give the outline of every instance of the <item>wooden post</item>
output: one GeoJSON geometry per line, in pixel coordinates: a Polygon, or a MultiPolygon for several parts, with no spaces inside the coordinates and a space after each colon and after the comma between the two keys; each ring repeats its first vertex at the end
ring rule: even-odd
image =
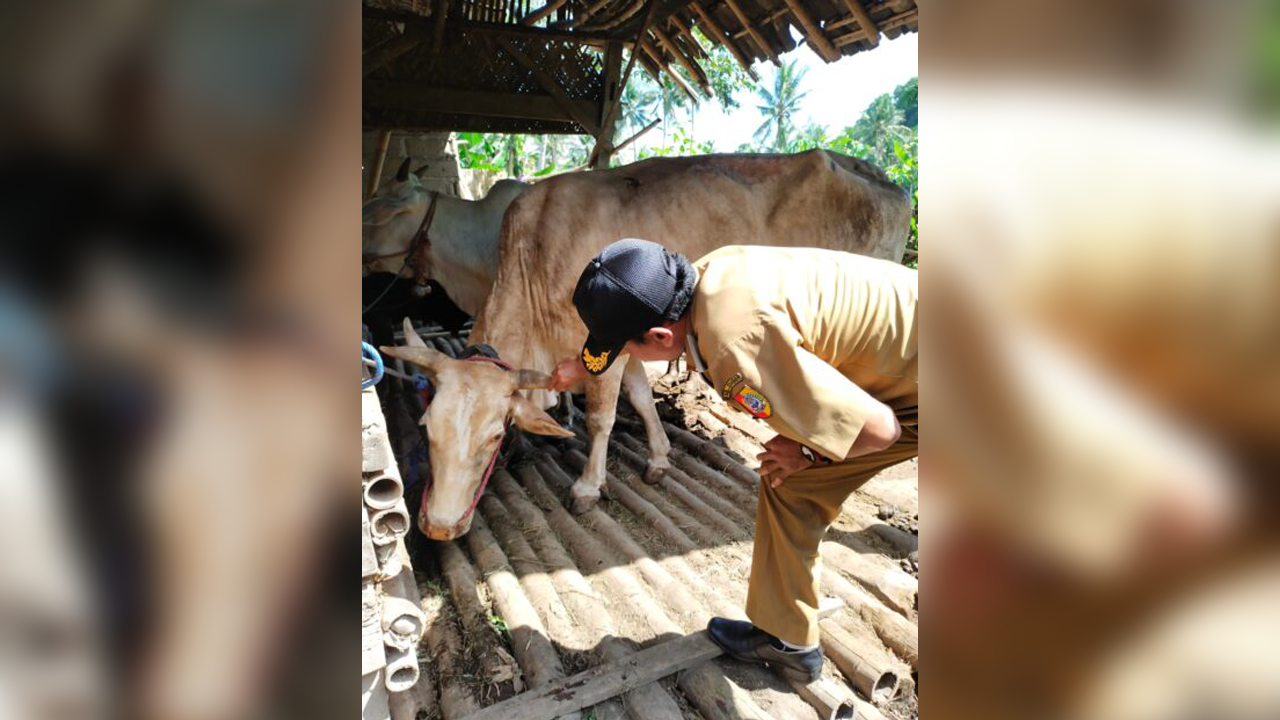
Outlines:
{"type": "Polygon", "coordinates": [[[689,4],[699,16],[700,20],[710,32],[704,33],[711,39],[726,47],[746,73],[755,81],[759,81],[759,77],[751,67],[750,62],[733,39],[705,8],[696,0],[689,4]]]}
{"type": "Polygon", "coordinates": [[[726,4],[737,18],[749,35],[776,66],[781,66],[777,54],[751,23],[744,12],[735,0],[725,0],[726,4]]]}
{"type": "Polygon", "coordinates": [[[386,157],[389,147],[391,135],[391,130],[385,129],[379,132],[378,146],[375,152],[374,162],[368,182],[367,189],[366,198],[371,198],[376,193],[385,164],[386,157]]]}
{"type": "MultiPolygon", "coordinates": [[[[841,54],[826,36],[809,13],[798,0],[786,0],[787,5],[802,27],[805,36],[813,50],[826,62],[830,63],[839,58],[841,54]]],[[[848,0],[856,6],[857,3],[852,0],[848,0]]]]}
{"type": "Polygon", "coordinates": [[[862,7],[860,0],[843,0],[856,20],[866,39],[869,43],[871,47],[875,47],[879,44],[880,34],[879,30],[870,16],[866,9],[862,7]]]}
{"type": "Polygon", "coordinates": [[[589,165],[592,169],[609,166],[610,161],[616,151],[613,145],[613,137],[618,113],[613,106],[621,102],[622,88],[620,83],[621,75],[621,60],[622,48],[620,42],[611,42],[606,44],[604,61],[604,89],[599,122],[600,131],[596,136],[596,144],[590,157],[592,161],[589,165]]]}

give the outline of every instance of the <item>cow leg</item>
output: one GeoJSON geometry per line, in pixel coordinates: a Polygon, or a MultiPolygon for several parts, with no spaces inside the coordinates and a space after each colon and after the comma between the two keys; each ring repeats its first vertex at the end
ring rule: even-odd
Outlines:
{"type": "Polygon", "coordinates": [[[623,383],[628,399],[639,414],[645,426],[650,452],[649,462],[644,475],[644,482],[654,484],[659,482],[670,466],[669,456],[670,444],[657,413],[652,390],[648,381],[642,362],[631,357],[624,372],[623,383]]]}
{"type": "Polygon", "coordinates": [[[586,380],[586,425],[590,442],[588,461],[580,477],[570,490],[571,511],[578,514],[589,511],[598,501],[605,478],[608,441],[615,419],[622,374],[615,365],[608,373],[586,380]]]}

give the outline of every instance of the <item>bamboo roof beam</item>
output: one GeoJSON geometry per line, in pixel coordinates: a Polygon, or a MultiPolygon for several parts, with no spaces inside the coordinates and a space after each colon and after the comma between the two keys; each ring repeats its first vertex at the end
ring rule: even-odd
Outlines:
{"type": "Polygon", "coordinates": [[[714,41],[726,47],[746,73],[755,81],[759,81],[759,77],[751,67],[749,60],[737,46],[734,40],[712,16],[698,1],[694,0],[690,5],[698,15],[701,22],[709,32],[704,32],[705,35],[714,41]]]}
{"type": "Polygon", "coordinates": [[[852,15],[857,21],[859,27],[863,32],[871,47],[878,47],[880,36],[880,31],[865,8],[861,4],[860,0],[844,0],[852,15]]]}
{"type": "Polygon", "coordinates": [[[548,17],[567,2],[567,0],[550,0],[545,6],[527,15],[519,21],[521,24],[531,26],[548,17]]]}
{"type": "Polygon", "coordinates": [[[494,40],[521,65],[528,69],[556,103],[574,121],[594,137],[600,137],[603,131],[598,122],[580,111],[550,74],[507,38],[502,36],[494,36],[494,40]]]}
{"type": "Polygon", "coordinates": [[[403,34],[396,36],[384,43],[362,54],[362,77],[367,77],[374,72],[392,62],[401,56],[417,47],[425,38],[424,34],[413,33],[406,30],[403,34]]]}
{"type": "Polygon", "coordinates": [[[578,27],[584,30],[604,30],[611,29],[620,25],[629,20],[645,7],[645,0],[634,0],[631,4],[623,8],[621,12],[606,20],[586,24],[578,27]]]}
{"type": "Polygon", "coordinates": [[[674,26],[679,36],[683,37],[686,45],[690,47],[693,59],[701,59],[707,57],[707,53],[693,35],[689,24],[685,23],[679,16],[678,13],[673,13],[668,20],[669,24],[674,26]]]}
{"type": "MultiPolygon", "coordinates": [[[[878,28],[882,31],[887,31],[899,28],[918,20],[918,10],[914,9],[885,20],[878,28]]],[[[833,42],[838,47],[843,47],[867,38],[862,28],[858,28],[853,31],[835,38],[833,42]]],[[[842,26],[850,23],[841,23],[842,26]]]]}
{"type": "Polygon", "coordinates": [[[575,15],[572,19],[561,23],[557,23],[557,27],[570,28],[576,27],[585,22],[612,2],[614,0],[597,0],[580,13],[575,15]]]}
{"type": "Polygon", "coordinates": [[[740,5],[734,0],[724,0],[727,5],[753,40],[770,59],[777,66],[781,66],[777,53],[773,49],[765,40],[754,26],[750,23],[740,5]]]}
{"type": "MultiPolygon", "coordinates": [[[[813,18],[804,7],[799,0],[785,0],[787,6],[791,9],[792,13],[799,22],[810,47],[827,63],[833,62],[839,58],[841,53],[826,36],[813,18]]],[[[852,5],[857,6],[856,0],[845,0],[852,5]]]]}
{"type": "MultiPolygon", "coordinates": [[[[757,22],[761,24],[771,23],[782,16],[790,13],[791,9],[785,6],[760,18],[757,22]]],[[[751,30],[747,27],[733,34],[734,39],[740,39],[750,35],[751,30]]]]}
{"type": "Polygon", "coordinates": [[[706,96],[710,97],[712,93],[709,80],[699,65],[689,58],[661,28],[655,26],[651,29],[653,34],[672,56],[677,61],[689,72],[691,78],[695,80],[706,96]]]}
{"type": "Polygon", "coordinates": [[[662,57],[660,52],[656,51],[648,42],[644,42],[639,45],[654,61],[659,68],[664,71],[683,92],[696,104],[699,101],[692,91],[683,80],[670,66],[662,57]]]}

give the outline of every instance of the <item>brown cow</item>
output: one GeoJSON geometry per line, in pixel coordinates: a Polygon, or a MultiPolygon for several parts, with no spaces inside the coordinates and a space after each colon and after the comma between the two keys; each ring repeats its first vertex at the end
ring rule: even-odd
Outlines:
{"type": "MultiPolygon", "coordinates": [[[[906,194],[877,168],[861,160],[821,149],[793,155],[719,155],[652,159],[614,169],[561,175],[535,184],[516,199],[503,221],[497,279],[472,331],[472,342],[490,344],[514,367],[551,369],[559,358],[577,354],[587,333],[570,300],[581,269],[602,247],[623,237],[647,238],[694,259],[727,244],[820,247],[900,260],[908,233],[911,206],[906,194]]],[[[450,513],[438,512],[440,497],[473,498],[482,479],[476,463],[462,460],[486,455],[487,429],[497,427],[513,412],[513,382],[462,382],[457,378],[492,373],[488,364],[450,364],[432,351],[383,348],[388,354],[414,361],[430,372],[447,365],[448,377],[437,377],[437,394],[428,413],[468,420],[445,440],[433,435],[430,439],[434,484],[427,500],[428,514],[418,520],[430,537],[459,537],[470,528],[465,504],[450,502],[450,513]]],[[[644,419],[650,450],[647,479],[658,477],[669,467],[669,442],[662,430],[642,364],[633,358],[584,383],[591,451],[588,465],[572,491],[573,509],[581,513],[596,503],[605,474],[606,449],[621,386],[644,419]]],[[[554,393],[533,389],[534,406],[545,409],[554,403],[554,393]]]]}

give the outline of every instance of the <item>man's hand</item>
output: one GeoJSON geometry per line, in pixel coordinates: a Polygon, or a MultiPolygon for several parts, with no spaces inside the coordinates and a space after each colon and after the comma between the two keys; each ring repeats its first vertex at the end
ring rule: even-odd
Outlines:
{"type": "Polygon", "coordinates": [[[587,372],[580,359],[575,356],[570,356],[558,362],[553,370],[548,389],[555,392],[563,392],[585,380],[587,376],[587,372]]]}
{"type": "Polygon", "coordinates": [[[812,465],[811,461],[804,457],[800,450],[801,444],[788,438],[778,435],[764,444],[765,451],[757,455],[760,466],[758,471],[762,481],[768,482],[770,486],[776,488],[789,476],[812,465]]]}

